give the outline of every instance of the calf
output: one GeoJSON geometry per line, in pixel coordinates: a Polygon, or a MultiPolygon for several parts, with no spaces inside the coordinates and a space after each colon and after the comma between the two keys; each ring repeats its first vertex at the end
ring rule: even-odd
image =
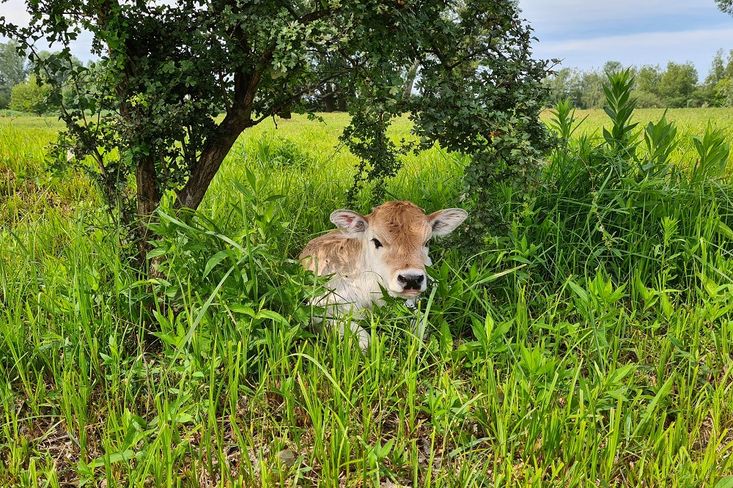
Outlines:
{"type": "MultiPolygon", "coordinates": [[[[428,254],[428,242],[432,236],[446,236],[465,220],[467,214],[464,210],[454,208],[442,210],[426,215],[418,206],[406,201],[392,201],[375,208],[369,215],[363,216],[350,210],[335,210],[329,219],[339,228],[309,242],[300,254],[301,261],[305,267],[318,275],[332,275],[328,285],[330,291],[316,300],[314,304],[327,307],[329,316],[340,315],[349,312],[356,312],[382,302],[382,287],[392,296],[413,300],[426,289],[427,281],[425,267],[431,264],[428,254]]],[[[352,321],[351,329],[358,336],[360,346],[365,350],[369,344],[369,334],[352,321]]]]}

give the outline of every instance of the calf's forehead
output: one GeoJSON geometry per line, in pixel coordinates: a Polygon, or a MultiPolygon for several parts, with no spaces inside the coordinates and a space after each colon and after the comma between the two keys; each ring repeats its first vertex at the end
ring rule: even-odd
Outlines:
{"type": "Polygon", "coordinates": [[[431,229],[426,215],[420,208],[408,202],[390,202],[374,209],[372,213],[368,216],[368,220],[375,232],[392,241],[396,241],[406,243],[415,241],[419,244],[429,236],[431,229]]]}

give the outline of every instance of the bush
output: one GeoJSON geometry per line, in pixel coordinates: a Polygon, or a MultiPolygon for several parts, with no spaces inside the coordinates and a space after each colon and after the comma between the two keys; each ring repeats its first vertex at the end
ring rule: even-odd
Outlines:
{"type": "Polygon", "coordinates": [[[16,85],[12,88],[9,106],[10,110],[32,113],[40,115],[51,110],[52,108],[48,101],[49,96],[51,93],[51,89],[50,85],[40,83],[35,76],[31,76],[27,81],[16,85]]]}
{"type": "Polygon", "coordinates": [[[523,218],[515,221],[510,238],[513,253],[522,252],[531,269],[526,275],[536,285],[551,288],[564,285],[571,276],[593,276],[599,273],[616,283],[637,283],[636,290],[652,287],[665,293],[692,295],[708,280],[729,280],[733,273],[733,262],[729,258],[733,253],[733,204],[728,197],[733,188],[726,174],[730,148],[722,132],[709,128],[702,137],[692,139],[698,155],[698,161],[689,167],[679,167],[670,158],[680,142],[675,125],[663,118],[640,129],[631,120],[637,101],[630,95],[634,81],[628,71],[610,76],[606,88],[606,110],[613,124],[600,141],[587,136],[570,139],[576,125],[573,107],[568,103],[558,104],[551,125],[563,142],[554,150],[542,178],[542,186],[531,206],[523,210],[523,218]]]}
{"type": "Polygon", "coordinates": [[[729,78],[721,80],[715,85],[713,92],[714,91],[715,100],[717,101],[719,106],[733,106],[733,79],[729,78]]]}
{"type": "Polygon", "coordinates": [[[637,90],[634,94],[637,100],[637,106],[640,108],[657,108],[665,106],[665,102],[656,94],[644,91],[637,90]]]}
{"type": "Polygon", "coordinates": [[[7,87],[2,86],[4,87],[0,87],[0,109],[4,109],[8,107],[10,102],[10,100],[11,90],[7,87]]]}

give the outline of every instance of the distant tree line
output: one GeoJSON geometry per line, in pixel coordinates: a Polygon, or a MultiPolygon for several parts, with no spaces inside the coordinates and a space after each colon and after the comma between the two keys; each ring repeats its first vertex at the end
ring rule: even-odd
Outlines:
{"type": "Polygon", "coordinates": [[[0,43],[0,109],[9,107],[13,87],[24,82],[27,76],[27,71],[25,63],[25,58],[17,49],[17,45],[12,41],[7,43],[0,43]]]}
{"type": "MultiPolygon", "coordinates": [[[[708,76],[701,82],[696,69],[690,62],[682,64],[669,62],[665,68],[655,65],[648,65],[631,68],[636,80],[634,96],[638,99],[638,106],[643,108],[710,107],[724,107],[733,106],[733,50],[726,57],[721,49],[715,56],[708,76]]],[[[552,104],[563,99],[569,99],[579,108],[600,108],[604,101],[603,83],[606,78],[606,73],[615,73],[625,68],[621,63],[609,60],[601,71],[583,71],[567,68],[559,69],[544,81],[550,92],[552,104]]]]}

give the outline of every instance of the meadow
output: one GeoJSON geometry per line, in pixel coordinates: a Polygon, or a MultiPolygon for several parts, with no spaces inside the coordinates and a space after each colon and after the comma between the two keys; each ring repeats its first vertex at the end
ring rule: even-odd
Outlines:
{"type": "MultiPolygon", "coordinates": [[[[433,245],[432,285],[414,312],[395,300],[367,317],[373,345],[362,355],[354,338],[310,327],[307,300],[322,284],[300,269],[294,258],[307,240],[330,227],[328,213],[343,206],[356,161],[337,141],[348,116],[322,113],[322,122],[295,115],[292,120],[267,121],[243,134],[230,153],[197,214],[178,216],[162,207],[152,256],[162,260],[158,277],[141,279],[119,251],[120,230],[110,223],[94,184],[82,173],[49,174],[45,152],[61,126],[55,119],[11,114],[0,116],[0,486],[61,486],[81,484],[112,486],[501,486],[733,486],[733,189],[728,178],[726,143],[733,135],[733,109],[676,109],[665,114],[678,128],[670,139],[662,124],[624,160],[602,143],[601,128],[613,125],[603,111],[577,111],[582,124],[550,157],[532,201],[515,208],[510,194],[504,209],[516,218],[504,233],[490,238],[480,254],[461,254],[450,240],[433,245]],[[152,313],[140,304],[154,301],[152,313]]],[[[402,170],[387,186],[390,198],[411,200],[428,211],[459,205],[464,158],[437,148],[406,156],[402,170]]],[[[661,118],[663,111],[637,110],[635,133],[661,118]]],[[[409,136],[410,120],[400,118],[392,129],[395,139],[409,136]]],[[[367,194],[361,194],[355,210],[369,212],[367,194]]]]}

